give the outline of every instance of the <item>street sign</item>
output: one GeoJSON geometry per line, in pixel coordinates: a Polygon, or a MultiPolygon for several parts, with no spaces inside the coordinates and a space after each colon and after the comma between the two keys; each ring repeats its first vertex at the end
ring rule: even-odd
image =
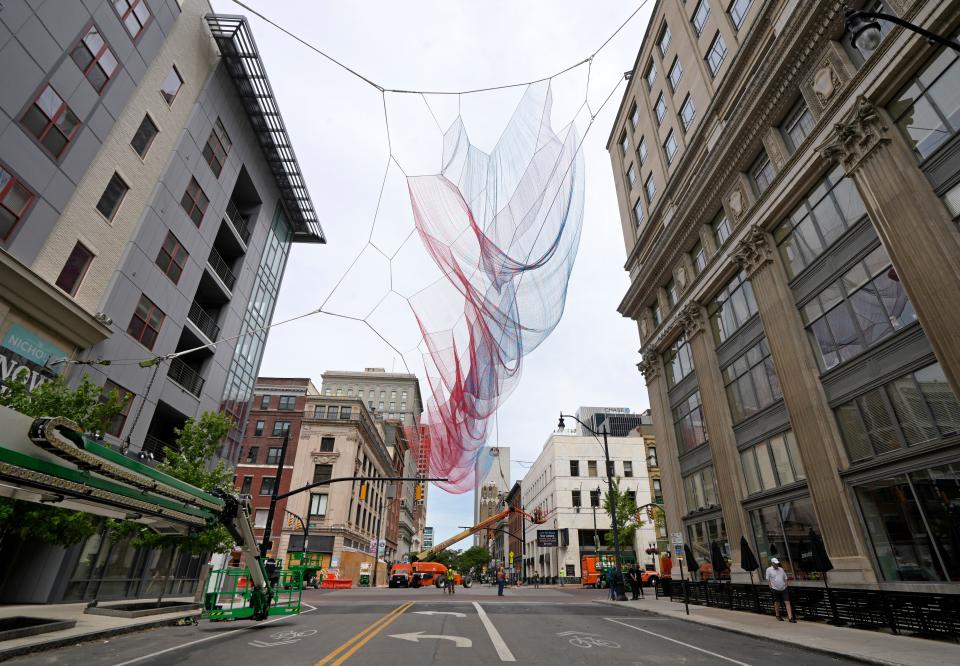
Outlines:
{"type": "Polygon", "coordinates": [[[676,544],[674,547],[675,552],[676,556],[680,557],[681,559],[684,555],[683,550],[683,546],[680,544],[676,544]]]}
{"type": "Polygon", "coordinates": [[[674,545],[683,545],[683,537],[681,532],[672,532],[671,535],[671,543],[674,545]]]}
{"type": "Polygon", "coordinates": [[[537,547],[555,547],[559,546],[559,537],[558,530],[552,529],[545,530],[537,530],[537,547]]]}

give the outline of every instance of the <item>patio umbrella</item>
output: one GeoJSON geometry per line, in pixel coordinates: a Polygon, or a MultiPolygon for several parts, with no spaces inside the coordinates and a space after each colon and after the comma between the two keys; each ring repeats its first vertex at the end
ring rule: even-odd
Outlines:
{"type": "Polygon", "coordinates": [[[684,544],[684,552],[689,572],[699,571],[699,565],[694,557],[693,552],[691,548],[688,544],[684,544]]]}
{"type": "Polygon", "coordinates": [[[727,564],[720,547],[719,542],[715,541],[712,541],[710,554],[712,567],[715,579],[719,580],[721,571],[727,569],[727,564]]]}
{"type": "Polygon", "coordinates": [[[840,624],[837,608],[832,595],[829,589],[827,573],[835,567],[829,557],[822,539],[819,534],[810,528],[808,534],[810,542],[812,554],[812,569],[821,572],[824,582],[826,591],[831,608],[832,619],[831,624],[840,624]]]}
{"type": "Polygon", "coordinates": [[[759,595],[753,583],[753,570],[760,570],[760,564],[753,552],[745,536],[741,536],[740,544],[741,560],[741,568],[749,573],[751,582],[751,589],[753,590],[755,601],[755,608],[756,612],[760,613],[759,595]]]}

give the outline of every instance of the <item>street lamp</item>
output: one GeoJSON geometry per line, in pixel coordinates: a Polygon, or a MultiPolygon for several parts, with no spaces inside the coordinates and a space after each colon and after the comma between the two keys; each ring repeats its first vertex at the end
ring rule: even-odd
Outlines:
{"type": "Polygon", "coordinates": [[[931,32],[891,14],[858,10],[847,9],[844,18],[845,27],[850,32],[854,46],[862,52],[870,52],[876,49],[882,39],[881,29],[878,19],[894,23],[923,36],[931,42],[946,46],[960,52],[960,44],[953,40],[931,32]]]}
{"type": "MultiPolygon", "coordinates": [[[[613,494],[613,482],[608,444],[608,433],[605,421],[602,431],[606,473],[608,484],[608,495],[611,517],[614,546],[616,580],[622,579],[622,561],[616,511],[616,504],[613,494]]],[[[599,440],[598,435],[592,428],[573,415],[565,415],[561,413],[558,422],[558,430],[565,430],[564,417],[571,418],[582,426],[599,440]]],[[[622,587],[617,585],[616,593],[618,601],[626,601],[627,599],[622,587]]]]}

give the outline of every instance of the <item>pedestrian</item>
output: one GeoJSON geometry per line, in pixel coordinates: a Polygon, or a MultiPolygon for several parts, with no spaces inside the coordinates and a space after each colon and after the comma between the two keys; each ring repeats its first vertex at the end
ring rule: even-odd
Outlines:
{"type": "Polygon", "coordinates": [[[606,572],[606,576],[609,593],[609,598],[612,600],[616,600],[615,582],[615,571],[613,567],[610,567],[606,572]]]}
{"type": "Polygon", "coordinates": [[[533,575],[533,581],[534,589],[539,589],[540,583],[540,578],[539,573],[535,571],[533,575]]]}
{"type": "Polygon", "coordinates": [[[497,569],[496,578],[498,590],[498,596],[504,596],[504,589],[506,581],[504,571],[502,567],[497,569]]]}
{"type": "Polygon", "coordinates": [[[640,572],[637,565],[634,563],[628,571],[628,577],[632,590],[632,600],[636,600],[639,598],[641,579],[640,572]]]}
{"type": "Polygon", "coordinates": [[[786,573],[781,566],[779,559],[773,557],[770,561],[771,565],[766,569],[765,576],[773,597],[775,615],[779,621],[784,621],[780,614],[780,606],[782,602],[785,606],[788,618],[790,623],[796,623],[796,619],[793,611],[788,584],[788,578],[786,573]]]}

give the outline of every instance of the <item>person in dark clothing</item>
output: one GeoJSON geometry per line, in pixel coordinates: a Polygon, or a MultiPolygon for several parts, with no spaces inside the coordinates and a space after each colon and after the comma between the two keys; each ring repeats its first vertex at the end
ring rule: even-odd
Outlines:
{"type": "Polygon", "coordinates": [[[638,600],[640,593],[640,587],[642,579],[640,572],[636,564],[633,564],[628,571],[628,576],[630,584],[632,588],[632,600],[638,600]]]}

